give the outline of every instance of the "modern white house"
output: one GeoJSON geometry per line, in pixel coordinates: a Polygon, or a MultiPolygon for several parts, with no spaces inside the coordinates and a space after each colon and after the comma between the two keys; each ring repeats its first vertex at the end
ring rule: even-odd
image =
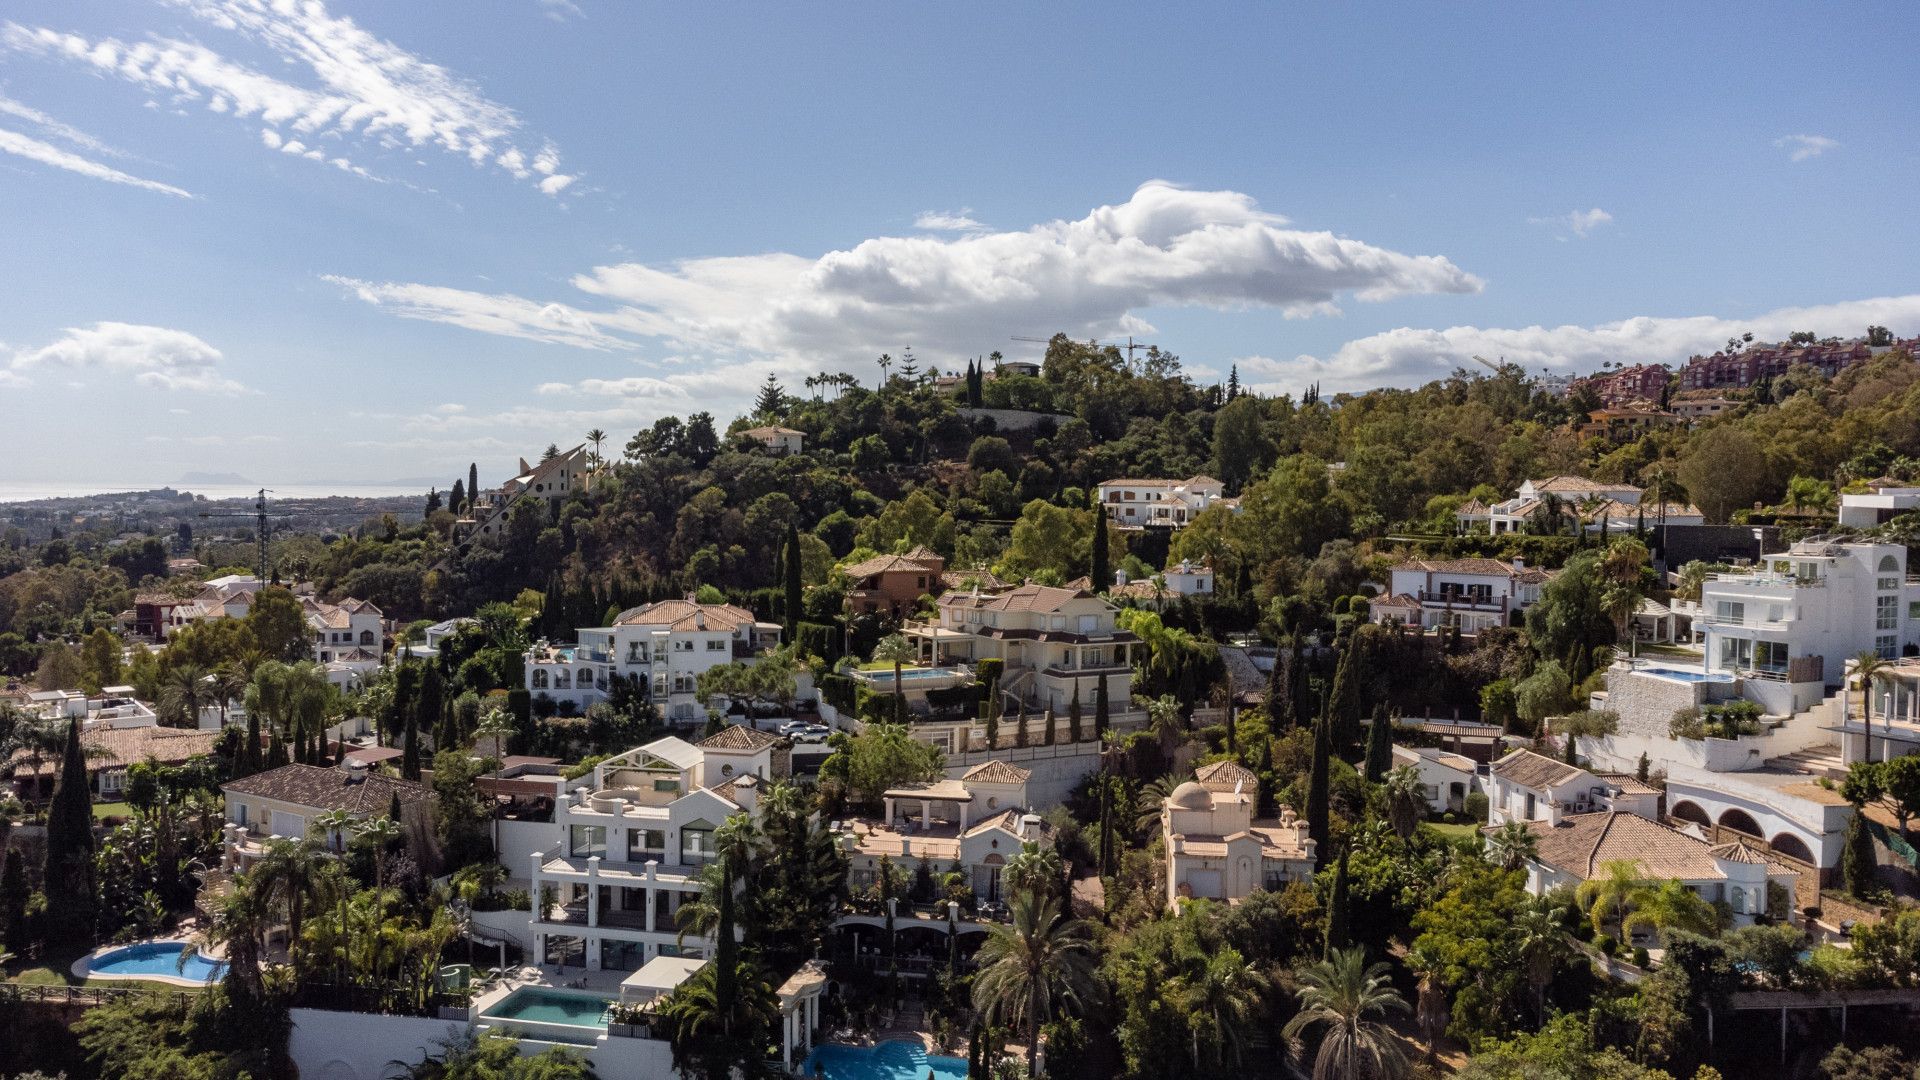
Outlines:
{"type": "Polygon", "coordinates": [[[1215,479],[1202,474],[1184,480],[1164,479],[1115,479],[1098,484],[1098,501],[1111,520],[1122,528],[1139,528],[1147,526],[1182,527],[1209,507],[1218,504],[1238,510],[1239,500],[1224,498],[1224,485],[1215,479]]]}
{"type": "Polygon", "coordinates": [[[706,716],[696,697],[698,677],[711,668],[753,658],[780,645],[780,624],[756,621],[751,611],[729,604],[700,604],[691,598],[662,601],[623,611],[610,627],[579,629],[575,646],[537,642],[525,655],[525,687],[536,701],[543,697],[580,710],[609,696],[612,677],[636,679],[644,699],[656,705],[667,721],[686,725],[706,716]]]}
{"type": "Polygon", "coordinates": [[[1642,490],[1632,485],[1597,482],[1581,477],[1560,475],[1538,480],[1523,481],[1514,497],[1489,506],[1476,501],[1465,504],[1455,514],[1461,533],[1483,532],[1496,535],[1523,531],[1533,514],[1552,496],[1561,501],[1569,514],[1576,513],[1580,505],[1609,500],[1630,506],[1639,504],[1642,490]]]}
{"type": "Polygon", "coordinates": [[[1144,713],[1131,708],[1132,650],[1139,638],[1115,625],[1116,606],[1088,591],[1027,584],[1002,592],[950,591],[939,597],[937,623],[907,623],[901,632],[919,646],[923,661],[935,667],[996,657],[1004,661],[1001,688],[1007,715],[1022,707],[1030,714],[1050,710],[1063,717],[1076,695],[1090,724],[1100,680],[1105,680],[1110,718],[1116,727],[1144,722],[1144,713]]]}
{"type": "Polygon", "coordinates": [[[382,612],[370,602],[353,598],[334,604],[325,603],[309,595],[300,598],[313,640],[313,659],[327,669],[329,681],[346,688],[367,677],[381,666],[385,645],[384,618],[382,612]]]}
{"type": "Polygon", "coordinates": [[[405,646],[403,650],[408,656],[417,659],[435,658],[439,656],[443,644],[468,626],[477,624],[477,620],[470,617],[457,617],[442,621],[426,628],[422,631],[420,640],[405,646]]]}
{"type": "Polygon", "coordinates": [[[1487,781],[1489,808],[1488,826],[1497,826],[1512,821],[1554,823],[1571,816],[1604,812],[1632,813],[1654,821],[1659,817],[1659,791],[1628,776],[1613,774],[1600,775],[1528,750],[1514,750],[1491,765],[1487,781]]]}
{"type": "Polygon", "coordinates": [[[1182,900],[1203,898],[1232,902],[1261,890],[1279,890],[1291,882],[1311,880],[1316,863],[1316,842],[1308,836],[1307,823],[1283,806],[1279,820],[1256,820],[1257,777],[1239,765],[1225,762],[1210,766],[1174,789],[1162,803],[1161,824],[1166,863],[1167,906],[1176,909],[1182,900]]]}
{"type": "Polygon", "coordinates": [[[1868,482],[1865,492],[1843,493],[1839,496],[1838,523],[1842,528],[1872,528],[1886,523],[1896,516],[1920,510],[1920,483],[1883,478],[1868,482]]]}
{"type": "Polygon", "coordinates": [[[1526,566],[1522,559],[1509,563],[1487,558],[1467,558],[1447,560],[1413,559],[1392,568],[1384,591],[1369,601],[1369,620],[1376,623],[1397,622],[1426,630],[1449,626],[1470,634],[1486,629],[1516,625],[1523,610],[1539,599],[1542,587],[1553,576],[1550,572],[1526,566]]]}
{"type": "Polygon", "coordinates": [[[1715,574],[1703,585],[1699,614],[1692,620],[1695,637],[1704,646],[1706,671],[1743,677],[1839,685],[1844,672],[1843,661],[1865,650],[1891,660],[1920,646],[1920,578],[1908,576],[1906,547],[1896,544],[1812,539],[1795,542],[1788,551],[1764,554],[1756,567],[1715,574]]]}
{"type": "Polygon", "coordinates": [[[673,737],[662,738],[597,764],[589,777],[578,780],[555,779],[552,836],[531,855],[531,895],[537,898],[527,926],[538,957],[547,962],[629,972],[660,956],[698,958],[708,955],[712,942],[690,934],[683,945],[677,920],[680,907],[699,897],[701,871],[715,858],[714,833],[732,814],[756,814],[762,785],[781,777],[785,762],[777,756],[778,738],[734,725],[698,745],[673,737]]]}
{"type": "Polygon", "coordinates": [[[1412,766],[1419,775],[1428,808],[1433,813],[1458,812],[1464,809],[1465,798],[1478,787],[1476,761],[1462,755],[1431,747],[1405,747],[1396,745],[1392,749],[1392,762],[1395,767],[1412,766]]]}

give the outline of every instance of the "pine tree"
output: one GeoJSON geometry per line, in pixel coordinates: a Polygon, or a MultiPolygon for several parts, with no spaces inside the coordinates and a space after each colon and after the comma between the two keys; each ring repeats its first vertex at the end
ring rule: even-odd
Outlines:
{"type": "Polygon", "coordinates": [[[1107,592],[1114,587],[1114,578],[1109,564],[1108,533],[1104,512],[1097,504],[1094,508],[1095,518],[1092,537],[1089,578],[1091,591],[1095,593],[1107,592]]]}
{"type": "Polygon", "coordinates": [[[777,419],[785,410],[786,394],[773,373],[769,373],[757,396],[754,409],[756,415],[769,419],[777,419]]]}
{"type": "Polygon", "coordinates": [[[1841,861],[1842,877],[1846,891],[1856,898],[1862,898],[1878,887],[1875,843],[1865,824],[1864,815],[1857,806],[1847,828],[1841,861]]]}
{"type": "Polygon", "coordinates": [[[785,609],[787,644],[795,644],[798,639],[798,627],[801,620],[803,598],[802,559],[800,542],[797,527],[792,521],[788,523],[784,559],[785,609]]]}
{"type": "Polygon", "coordinates": [[[1349,909],[1348,852],[1343,850],[1336,865],[1335,875],[1330,895],[1325,950],[1328,957],[1334,950],[1346,948],[1349,943],[1349,909]]]}
{"type": "Polygon", "coordinates": [[[1316,842],[1316,866],[1324,866],[1330,837],[1330,808],[1329,775],[1331,751],[1330,719],[1324,717],[1314,724],[1314,738],[1307,799],[1308,836],[1316,842]]]}
{"type": "Polygon", "coordinates": [[[1370,783],[1380,783],[1392,765],[1392,727],[1385,703],[1379,703],[1376,708],[1370,724],[1365,762],[1365,778],[1370,783]]]}
{"type": "Polygon", "coordinates": [[[1240,386],[1237,371],[1237,364],[1231,365],[1226,391],[1226,400],[1230,402],[1236,399],[1240,393],[1240,386]]]}
{"type": "Polygon", "coordinates": [[[1069,704],[1068,717],[1068,723],[1069,741],[1075,744],[1080,743],[1082,736],[1082,713],[1080,701],[1079,681],[1076,676],[1073,686],[1072,698],[1069,704]]]}
{"type": "Polygon", "coordinates": [[[1094,718],[1094,733],[1096,741],[1103,741],[1109,727],[1110,719],[1110,710],[1109,695],[1106,676],[1097,676],[1094,718]]]}
{"type": "Polygon", "coordinates": [[[442,505],[441,497],[436,488],[431,488],[424,509],[424,516],[429,517],[440,509],[442,505]]]}
{"type": "Polygon", "coordinates": [[[84,943],[93,941],[95,898],[94,854],[95,844],[89,779],[81,747],[80,725],[77,719],[70,723],[57,786],[48,814],[43,886],[46,898],[46,915],[54,931],[49,938],[63,944],[84,943]]]}
{"type": "Polygon", "coordinates": [[[1638,761],[1636,769],[1636,779],[1643,783],[1648,782],[1650,769],[1650,760],[1648,755],[1644,751],[1638,761]]]}

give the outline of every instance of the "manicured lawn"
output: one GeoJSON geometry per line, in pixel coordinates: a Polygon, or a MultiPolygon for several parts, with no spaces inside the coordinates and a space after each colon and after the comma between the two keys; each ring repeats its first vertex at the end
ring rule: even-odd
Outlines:
{"type": "Polygon", "coordinates": [[[131,806],[125,802],[113,802],[111,803],[98,803],[94,805],[94,815],[96,822],[109,816],[130,817],[133,813],[131,806]]]}
{"type": "Polygon", "coordinates": [[[1425,827],[1433,830],[1448,840],[1468,839],[1473,837],[1477,834],[1479,826],[1472,823],[1449,824],[1436,822],[1427,822],[1425,827]]]}
{"type": "Polygon", "coordinates": [[[61,986],[68,985],[109,986],[138,986],[143,984],[136,981],[105,979],[76,979],[71,973],[71,966],[82,954],[93,950],[68,948],[56,951],[47,951],[32,960],[10,959],[0,971],[6,981],[27,985],[61,986]]]}

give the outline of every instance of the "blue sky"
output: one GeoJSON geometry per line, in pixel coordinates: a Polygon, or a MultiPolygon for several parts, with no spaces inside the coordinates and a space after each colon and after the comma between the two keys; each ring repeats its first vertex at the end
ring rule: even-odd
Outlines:
{"type": "Polygon", "coordinates": [[[550,0],[386,4],[252,0],[13,0],[0,19],[0,388],[17,470],[58,482],[167,483],[188,470],[236,472],[265,483],[449,476],[475,458],[487,475],[597,424],[621,439],[662,412],[736,414],[769,370],[789,384],[825,367],[874,376],[873,356],[908,348],[943,367],[1055,331],[1158,341],[1209,381],[1237,362],[1245,380],[1275,392],[1424,382],[1476,353],[1583,372],[1606,360],[1679,361],[1737,331],[1856,334],[1870,321],[1920,335],[1920,217],[1915,208],[1920,101],[1904,52],[1920,22],[1911,6],[1225,5],[662,5],[550,0]]]}

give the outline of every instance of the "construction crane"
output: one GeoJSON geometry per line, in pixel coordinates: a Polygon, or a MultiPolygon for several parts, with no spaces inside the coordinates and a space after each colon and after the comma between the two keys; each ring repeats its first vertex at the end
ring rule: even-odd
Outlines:
{"type": "Polygon", "coordinates": [[[269,514],[266,497],[270,490],[263,488],[258,491],[253,513],[226,513],[202,512],[198,516],[203,519],[226,520],[254,520],[256,528],[256,575],[263,582],[269,580],[269,546],[272,521],[287,521],[303,517],[324,516],[312,513],[292,512],[269,514]]]}
{"type": "Polygon", "coordinates": [[[1501,371],[1501,366],[1494,363],[1477,354],[1473,354],[1471,358],[1497,374],[1501,371]]]}
{"type": "MultiPolygon", "coordinates": [[[[1144,342],[1133,341],[1133,334],[1127,334],[1127,344],[1119,344],[1119,342],[1096,342],[1090,340],[1086,343],[1097,348],[1117,348],[1117,350],[1127,350],[1127,367],[1133,367],[1133,350],[1140,348],[1155,348],[1144,342]]],[[[1017,342],[1033,342],[1044,345],[1052,342],[1052,338],[1022,338],[1016,334],[1013,339],[1017,342]]]]}

